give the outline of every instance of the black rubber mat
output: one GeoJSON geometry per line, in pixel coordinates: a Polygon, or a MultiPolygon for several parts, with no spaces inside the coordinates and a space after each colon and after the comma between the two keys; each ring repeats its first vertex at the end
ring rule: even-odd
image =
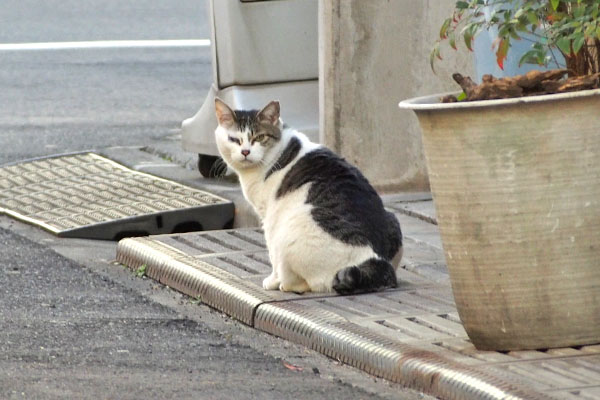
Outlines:
{"type": "Polygon", "coordinates": [[[39,226],[62,237],[69,237],[118,240],[123,237],[205,230],[222,229],[231,225],[234,214],[234,206],[232,202],[207,192],[130,169],[92,152],[39,159],[0,167],[0,211],[20,220],[39,226]]]}

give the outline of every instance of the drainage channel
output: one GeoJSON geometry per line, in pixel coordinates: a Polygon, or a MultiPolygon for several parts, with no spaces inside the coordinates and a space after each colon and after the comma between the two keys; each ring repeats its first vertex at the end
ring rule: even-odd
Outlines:
{"type": "MultiPolygon", "coordinates": [[[[448,284],[440,284],[410,271],[400,270],[398,276],[405,283],[395,290],[356,296],[339,296],[333,293],[299,294],[262,290],[261,281],[271,271],[262,231],[255,229],[236,229],[223,231],[201,232],[122,239],[117,246],[117,261],[134,269],[144,266],[146,275],[195,298],[257,329],[303,345],[370,373],[444,399],[528,399],[583,398],[571,395],[555,397],[556,388],[511,372],[511,368],[527,368],[524,359],[494,352],[477,352],[469,342],[460,322],[448,284]],[[497,361],[498,357],[513,358],[510,367],[496,367],[490,360],[497,361]]],[[[544,361],[544,368],[551,362],[539,357],[534,362],[544,361]]],[[[406,252],[415,251],[407,241],[406,252]]]]}
{"type": "Polygon", "coordinates": [[[124,237],[168,233],[221,229],[232,225],[234,210],[233,203],[216,195],[144,173],[132,170],[109,159],[93,153],[82,153],[43,158],[13,164],[0,167],[0,213],[4,213],[22,221],[36,225],[61,237],[118,240],[124,237]]]}

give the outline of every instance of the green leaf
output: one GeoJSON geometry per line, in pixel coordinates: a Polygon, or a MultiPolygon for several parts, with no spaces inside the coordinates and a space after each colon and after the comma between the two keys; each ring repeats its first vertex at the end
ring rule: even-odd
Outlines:
{"type": "Polygon", "coordinates": [[[562,53],[567,56],[571,54],[571,42],[568,38],[563,36],[557,40],[556,44],[562,53]]]}
{"type": "Polygon", "coordinates": [[[546,65],[546,52],[544,48],[540,46],[533,48],[525,53],[519,60],[519,66],[522,66],[523,64],[527,64],[546,65]]]}
{"type": "Polygon", "coordinates": [[[452,19],[451,18],[447,18],[443,23],[440,29],[440,34],[439,32],[440,39],[444,39],[447,37],[447,33],[449,28],[452,21],[452,19]]]}
{"type": "Polygon", "coordinates": [[[457,50],[456,42],[456,38],[454,33],[450,33],[449,36],[449,45],[455,50],[457,50]]]}
{"type": "Polygon", "coordinates": [[[582,47],[585,42],[585,36],[581,33],[577,35],[577,36],[573,41],[573,51],[576,55],[582,47]]]}
{"type": "Polygon", "coordinates": [[[594,25],[588,25],[585,30],[584,35],[589,38],[593,38],[595,36],[596,32],[596,26],[594,25]]]}
{"type": "Polygon", "coordinates": [[[145,276],[146,274],[147,266],[146,264],[142,264],[135,272],[136,276],[139,278],[141,278],[145,276]]]}
{"type": "Polygon", "coordinates": [[[531,11],[532,12],[527,13],[527,18],[530,23],[531,24],[536,26],[539,24],[539,20],[537,15],[535,12],[531,11]]]}
{"type": "Polygon", "coordinates": [[[461,92],[457,97],[458,102],[459,101],[463,101],[467,99],[467,96],[465,92],[461,92]]]}
{"type": "Polygon", "coordinates": [[[521,38],[519,34],[514,30],[510,30],[510,32],[509,32],[511,37],[516,40],[520,40],[521,38]]]}
{"type": "Polygon", "coordinates": [[[551,5],[554,11],[556,11],[560,3],[560,0],[551,0],[551,5]]]}
{"type": "Polygon", "coordinates": [[[430,66],[433,72],[435,73],[434,63],[436,58],[440,59],[441,60],[442,59],[440,53],[440,41],[436,42],[430,54],[430,66]]]}
{"type": "Polygon", "coordinates": [[[473,39],[479,27],[480,26],[475,23],[473,23],[466,26],[465,27],[461,32],[463,36],[466,47],[471,51],[473,51],[472,45],[473,41],[473,39]]]}
{"type": "Polygon", "coordinates": [[[469,6],[468,2],[464,1],[457,1],[455,5],[455,8],[459,10],[463,10],[468,8],[469,6]]]}

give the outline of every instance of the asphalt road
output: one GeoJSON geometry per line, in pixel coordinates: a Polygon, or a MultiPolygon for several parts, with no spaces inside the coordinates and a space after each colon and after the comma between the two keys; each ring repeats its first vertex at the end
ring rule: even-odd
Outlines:
{"type": "MultiPolygon", "coordinates": [[[[286,367],[283,360],[263,353],[239,341],[236,337],[184,316],[176,308],[167,307],[149,299],[116,280],[98,274],[61,256],[49,249],[12,232],[0,228],[0,243],[3,261],[0,267],[0,296],[3,322],[0,332],[0,398],[53,399],[144,399],[177,398],[232,399],[328,399],[373,398],[368,393],[345,382],[322,379],[317,368],[303,362],[302,372],[286,367]]],[[[153,291],[169,290],[153,284],[153,291]]]]}
{"type": "Polygon", "coordinates": [[[0,10],[0,43],[45,42],[102,40],[163,39],[187,39],[208,38],[210,33],[209,26],[206,21],[207,9],[206,0],[179,0],[175,1],[161,0],[3,0],[0,10]]]}
{"type": "Polygon", "coordinates": [[[211,82],[209,49],[195,48],[191,49],[122,49],[2,52],[0,56],[0,164],[35,157],[60,153],[117,146],[148,145],[178,131],[182,120],[194,114],[201,104],[211,82]]]}
{"type": "MultiPolygon", "coordinates": [[[[146,278],[139,278],[114,262],[115,243],[62,239],[0,215],[0,398],[53,399],[157,399],[161,398],[228,399],[303,399],[420,398],[419,394],[388,384],[306,349],[256,331],[146,278]]],[[[197,112],[212,81],[210,48],[163,48],[0,51],[0,164],[53,154],[118,146],[173,146],[181,121],[197,112]]],[[[106,40],[209,39],[205,1],[184,0],[102,0],[3,0],[0,10],[0,43],[52,42],[106,40]]]]}
{"type": "MultiPolygon", "coordinates": [[[[96,49],[19,51],[0,51],[0,164],[38,156],[115,146],[146,145],[178,131],[182,120],[193,115],[200,106],[212,80],[210,49],[206,47],[187,48],[96,49]]],[[[133,1],[47,0],[4,0],[0,9],[0,43],[54,42],[104,40],[209,39],[205,1],[137,0],[133,1]]]]}

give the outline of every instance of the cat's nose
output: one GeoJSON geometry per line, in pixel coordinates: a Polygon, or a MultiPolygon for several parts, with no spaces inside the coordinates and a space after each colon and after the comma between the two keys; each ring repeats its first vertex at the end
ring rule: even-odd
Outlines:
{"type": "Polygon", "coordinates": [[[242,155],[244,155],[246,157],[250,154],[250,150],[241,150],[242,155]]]}

